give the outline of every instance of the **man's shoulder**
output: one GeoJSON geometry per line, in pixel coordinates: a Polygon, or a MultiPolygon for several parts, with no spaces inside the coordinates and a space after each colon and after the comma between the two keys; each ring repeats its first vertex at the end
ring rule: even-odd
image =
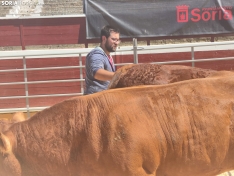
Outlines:
{"type": "Polygon", "coordinates": [[[86,60],[91,60],[89,59],[94,60],[98,59],[96,58],[103,60],[105,60],[106,56],[107,57],[102,49],[100,49],[97,47],[93,49],[88,53],[87,57],[86,55],[86,60]]]}
{"type": "Polygon", "coordinates": [[[99,47],[96,47],[90,51],[89,54],[90,55],[96,54],[100,54],[105,55],[104,51],[99,47]]]}

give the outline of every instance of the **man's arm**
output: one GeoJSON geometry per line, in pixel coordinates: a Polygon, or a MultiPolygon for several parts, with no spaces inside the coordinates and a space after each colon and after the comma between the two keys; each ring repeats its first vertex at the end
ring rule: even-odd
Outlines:
{"type": "Polygon", "coordinates": [[[94,77],[94,78],[98,80],[103,81],[111,80],[114,74],[114,72],[112,72],[102,69],[98,69],[95,74],[94,77]]]}

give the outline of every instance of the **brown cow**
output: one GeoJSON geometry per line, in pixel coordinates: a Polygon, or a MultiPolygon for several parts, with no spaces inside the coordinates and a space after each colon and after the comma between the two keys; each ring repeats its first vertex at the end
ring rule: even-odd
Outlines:
{"type": "Polygon", "coordinates": [[[0,134],[0,176],[7,176],[109,176],[212,176],[230,170],[234,168],[234,72],[219,72],[214,76],[207,78],[190,80],[164,85],[141,86],[103,91],[95,94],[72,98],[53,106],[38,113],[26,121],[12,125],[9,130],[0,134]]]}
{"type": "Polygon", "coordinates": [[[110,89],[128,87],[140,85],[158,85],[171,83],[181,81],[198,78],[204,78],[216,72],[215,70],[196,68],[197,67],[192,67],[181,65],[169,65],[147,64],[130,64],[132,65],[127,65],[122,67],[115,72],[114,76],[111,81],[108,88],[110,89]]]}
{"type": "Polygon", "coordinates": [[[23,112],[18,112],[14,113],[12,118],[9,120],[5,119],[1,119],[0,122],[0,132],[6,131],[7,129],[15,123],[20,122],[25,120],[25,116],[24,116],[23,112]]]}

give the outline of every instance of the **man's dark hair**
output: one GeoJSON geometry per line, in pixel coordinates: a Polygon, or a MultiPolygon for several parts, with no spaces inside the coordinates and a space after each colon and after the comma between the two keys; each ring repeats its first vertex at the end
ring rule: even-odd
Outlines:
{"type": "Polygon", "coordinates": [[[107,25],[105,26],[101,29],[101,33],[100,40],[102,43],[102,36],[105,36],[107,39],[109,37],[111,32],[121,33],[119,31],[119,29],[112,27],[114,26],[107,25]]]}

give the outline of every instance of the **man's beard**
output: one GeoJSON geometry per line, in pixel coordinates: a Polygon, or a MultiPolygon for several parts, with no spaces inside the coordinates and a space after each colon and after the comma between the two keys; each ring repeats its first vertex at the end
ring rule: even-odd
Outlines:
{"type": "Polygon", "coordinates": [[[115,52],[116,50],[117,49],[113,47],[107,42],[106,41],[105,46],[106,50],[109,52],[115,52]]]}

